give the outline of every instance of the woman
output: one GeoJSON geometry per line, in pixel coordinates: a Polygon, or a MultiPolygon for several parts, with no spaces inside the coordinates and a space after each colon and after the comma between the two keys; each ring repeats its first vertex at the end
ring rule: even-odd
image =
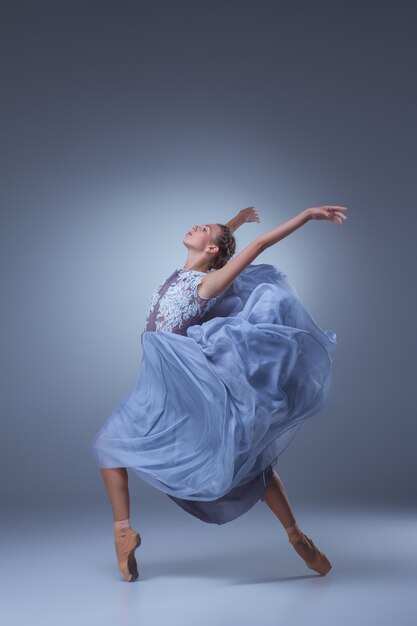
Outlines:
{"type": "Polygon", "coordinates": [[[115,546],[119,569],[128,582],[139,576],[134,552],[141,542],[140,534],[131,528],[127,467],[166,494],[187,512],[209,523],[225,523],[245,513],[260,499],[266,502],[285,528],[290,542],[308,566],[323,575],[331,569],[330,561],[301,530],[291,509],[283,483],[272,468],[305,419],[317,413],[327,399],[331,378],[331,360],[329,353],[337,345],[334,331],[321,329],[301,303],[295,290],[284,274],[271,265],[252,263],[260,253],[312,219],[342,224],[346,207],[323,206],[305,209],[291,219],[258,237],[233,258],[235,247],[234,230],[245,222],[260,220],[255,207],[244,209],[226,225],[216,223],[193,227],[182,241],[189,251],[185,266],[176,269],[153,293],[141,340],[143,352],[140,371],[133,389],[116,408],[92,441],[92,450],[99,466],[113,510],[115,546]]]}

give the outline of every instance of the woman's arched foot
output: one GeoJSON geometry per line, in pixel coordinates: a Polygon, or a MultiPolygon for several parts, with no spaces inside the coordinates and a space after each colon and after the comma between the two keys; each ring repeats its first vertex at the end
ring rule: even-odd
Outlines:
{"type": "Polygon", "coordinates": [[[305,562],[308,567],[316,571],[321,575],[325,575],[332,567],[330,562],[323,552],[320,551],[309,537],[303,533],[296,532],[289,534],[289,541],[299,555],[305,562]]]}
{"type": "Polygon", "coordinates": [[[136,559],[134,555],[134,551],[141,543],[141,538],[140,534],[129,527],[125,527],[120,529],[115,530],[114,536],[115,538],[115,546],[118,563],[118,568],[127,582],[131,582],[137,579],[139,575],[136,559]]]}

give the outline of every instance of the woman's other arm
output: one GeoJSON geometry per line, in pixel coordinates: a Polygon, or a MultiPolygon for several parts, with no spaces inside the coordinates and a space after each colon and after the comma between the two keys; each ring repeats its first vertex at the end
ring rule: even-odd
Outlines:
{"type": "Polygon", "coordinates": [[[238,211],[240,212],[225,224],[228,226],[232,233],[236,231],[239,227],[245,223],[257,221],[260,222],[259,215],[255,207],[249,207],[238,211]]]}
{"type": "Polygon", "coordinates": [[[332,221],[336,224],[341,224],[346,217],[341,211],[346,210],[346,207],[332,206],[327,206],[323,207],[316,207],[305,209],[292,218],[286,221],[274,228],[259,236],[245,247],[242,251],[230,260],[224,267],[209,273],[204,277],[199,286],[199,292],[202,297],[207,298],[211,298],[215,297],[228,288],[238,275],[262,252],[299,228],[312,219],[319,220],[323,219],[332,221]]]}

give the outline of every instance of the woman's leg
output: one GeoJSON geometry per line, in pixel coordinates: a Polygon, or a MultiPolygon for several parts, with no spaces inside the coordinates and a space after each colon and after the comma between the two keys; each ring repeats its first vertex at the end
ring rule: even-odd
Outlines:
{"type": "Polygon", "coordinates": [[[113,511],[114,523],[114,534],[115,546],[119,569],[127,582],[131,582],[137,579],[139,574],[134,552],[141,542],[140,534],[133,530],[130,526],[130,499],[128,485],[128,474],[126,468],[99,468],[107,490],[113,511]]]}
{"type": "Polygon", "coordinates": [[[283,483],[276,471],[274,470],[270,481],[264,493],[263,498],[285,528],[294,529],[294,526],[298,528],[294,513],[293,512],[283,483]]]}
{"type": "Polygon", "coordinates": [[[317,549],[313,541],[303,533],[298,525],[290,505],[287,493],[283,484],[277,473],[274,470],[271,479],[264,493],[263,499],[274,513],[285,528],[290,542],[297,552],[303,559],[309,568],[314,570],[324,576],[331,569],[331,565],[324,553],[317,549]]]}
{"type": "Polygon", "coordinates": [[[128,474],[126,468],[100,468],[100,469],[107,491],[111,504],[113,512],[114,522],[130,519],[130,501],[128,485],[128,474]]]}

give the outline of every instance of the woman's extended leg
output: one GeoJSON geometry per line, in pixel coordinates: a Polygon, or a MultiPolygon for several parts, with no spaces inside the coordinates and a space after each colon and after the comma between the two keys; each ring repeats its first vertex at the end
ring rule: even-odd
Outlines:
{"type": "Polygon", "coordinates": [[[310,538],[303,533],[298,525],[291,507],[283,482],[274,470],[273,474],[264,494],[263,498],[285,528],[290,542],[298,553],[303,559],[309,568],[313,569],[323,575],[327,573],[331,568],[331,564],[325,555],[318,550],[310,538]]]}
{"type": "Polygon", "coordinates": [[[103,478],[112,507],[114,520],[115,522],[129,519],[130,515],[130,499],[128,485],[128,474],[126,468],[99,468],[103,478]]]}

